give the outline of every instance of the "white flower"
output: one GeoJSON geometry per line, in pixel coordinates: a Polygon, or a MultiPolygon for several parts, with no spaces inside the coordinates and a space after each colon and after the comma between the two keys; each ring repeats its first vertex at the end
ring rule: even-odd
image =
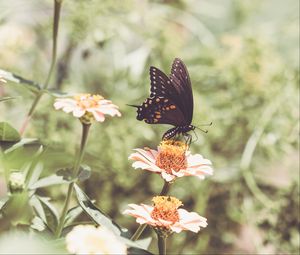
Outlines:
{"type": "Polygon", "coordinates": [[[121,254],[119,255],[126,254],[127,247],[119,240],[117,238],[114,234],[103,226],[97,227],[90,225],[78,225],[72,229],[72,231],[67,234],[66,239],[67,250],[73,254],[121,254]]]}

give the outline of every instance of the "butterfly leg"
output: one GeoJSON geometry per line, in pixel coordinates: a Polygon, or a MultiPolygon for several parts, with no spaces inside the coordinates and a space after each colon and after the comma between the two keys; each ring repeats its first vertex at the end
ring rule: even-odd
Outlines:
{"type": "Polygon", "coordinates": [[[193,141],[193,143],[197,141],[198,139],[197,132],[196,134],[195,130],[192,130],[194,133],[196,137],[196,139],[197,140],[193,141]]]}
{"type": "Polygon", "coordinates": [[[189,147],[192,141],[192,135],[187,133],[183,133],[183,136],[185,140],[186,145],[189,147]]]}

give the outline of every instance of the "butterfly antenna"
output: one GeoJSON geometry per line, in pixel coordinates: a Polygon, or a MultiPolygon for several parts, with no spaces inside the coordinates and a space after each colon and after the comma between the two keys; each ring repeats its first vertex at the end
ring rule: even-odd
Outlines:
{"type": "MultiPolygon", "coordinates": [[[[200,127],[195,126],[195,128],[199,129],[200,130],[205,133],[208,133],[208,130],[200,128],[200,127]]],[[[201,126],[211,126],[212,124],[212,122],[204,124],[199,125],[201,126]]]]}
{"type": "Polygon", "coordinates": [[[127,104],[125,105],[137,108],[140,106],[137,105],[127,104]]]}
{"type": "Polygon", "coordinates": [[[200,126],[211,126],[212,124],[212,122],[208,123],[199,125],[200,126]]]}
{"type": "Polygon", "coordinates": [[[200,130],[205,133],[208,133],[208,130],[200,128],[195,126],[195,128],[199,129],[200,130]]]}

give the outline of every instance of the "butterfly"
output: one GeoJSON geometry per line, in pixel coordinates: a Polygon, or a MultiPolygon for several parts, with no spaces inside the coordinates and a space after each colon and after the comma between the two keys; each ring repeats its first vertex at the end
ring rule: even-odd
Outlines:
{"type": "Polygon", "coordinates": [[[180,135],[186,136],[189,140],[192,136],[187,133],[197,127],[191,124],[193,116],[193,108],[194,108],[192,87],[187,69],[185,65],[181,59],[175,58],[172,65],[170,77],[168,76],[158,68],[151,66],[149,71],[151,88],[150,89],[150,95],[140,106],[134,105],[129,105],[137,108],[137,120],[144,121],[149,124],[169,124],[175,126],[164,133],[162,138],[163,140],[170,139],[180,135]]]}

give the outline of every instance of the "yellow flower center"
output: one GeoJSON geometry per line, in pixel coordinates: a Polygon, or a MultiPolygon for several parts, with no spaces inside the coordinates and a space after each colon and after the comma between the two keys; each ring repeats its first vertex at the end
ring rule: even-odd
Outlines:
{"type": "Polygon", "coordinates": [[[84,94],[81,94],[74,96],[74,98],[77,102],[77,105],[83,109],[93,108],[94,107],[98,106],[99,101],[103,99],[103,97],[99,95],[84,94]]]}
{"type": "Polygon", "coordinates": [[[151,217],[156,220],[161,219],[174,223],[179,221],[179,215],[177,209],[182,205],[183,205],[181,201],[174,197],[166,196],[157,196],[152,199],[152,200],[154,204],[154,208],[151,214],[151,217]]]}
{"type": "Polygon", "coordinates": [[[156,159],[156,164],[159,168],[164,169],[167,173],[171,174],[173,169],[176,172],[187,167],[187,163],[186,156],[185,154],[187,149],[187,145],[184,143],[180,141],[168,140],[160,142],[159,151],[158,155],[156,159]]]}

